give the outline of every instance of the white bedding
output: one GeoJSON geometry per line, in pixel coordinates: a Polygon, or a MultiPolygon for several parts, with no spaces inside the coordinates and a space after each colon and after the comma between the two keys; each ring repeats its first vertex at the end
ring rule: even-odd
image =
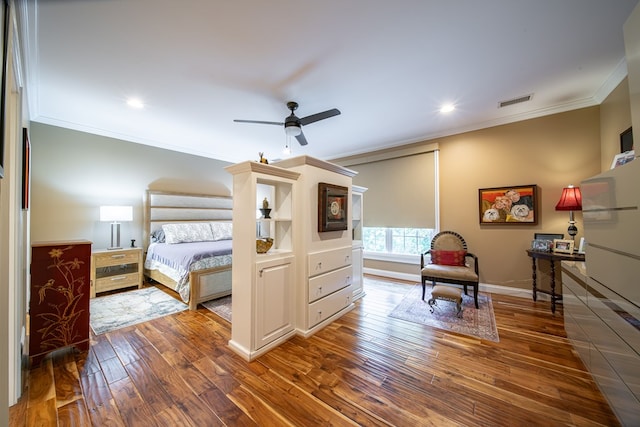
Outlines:
{"type": "Polygon", "coordinates": [[[178,244],[150,243],[145,261],[145,269],[158,271],[175,281],[176,285],[175,291],[179,293],[184,302],[188,302],[190,297],[189,274],[192,271],[228,266],[232,264],[231,245],[230,239],[216,242],[182,243],[178,244]],[[176,249],[180,249],[180,253],[176,254],[176,249]],[[167,250],[171,251],[168,255],[167,250]]]}

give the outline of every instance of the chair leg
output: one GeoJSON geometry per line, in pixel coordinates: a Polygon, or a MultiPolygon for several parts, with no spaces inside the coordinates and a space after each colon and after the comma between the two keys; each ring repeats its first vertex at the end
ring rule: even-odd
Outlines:
{"type": "Polygon", "coordinates": [[[464,283],[463,288],[464,294],[467,295],[467,285],[465,284],[464,283]]]}
{"type": "Polygon", "coordinates": [[[422,282],[422,299],[424,302],[425,298],[426,284],[426,281],[423,277],[422,282]]]}
{"type": "Polygon", "coordinates": [[[478,290],[479,286],[478,284],[474,284],[474,300],[476,309],[479,309],[478,296],[478,290]]]}

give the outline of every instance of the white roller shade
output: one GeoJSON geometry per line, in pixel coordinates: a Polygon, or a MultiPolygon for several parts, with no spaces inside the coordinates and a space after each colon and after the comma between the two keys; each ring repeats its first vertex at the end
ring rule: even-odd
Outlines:
{"type": "Polygon", "coordinates": [[[423,153],[353,165],[348,166],[359,173],[353,179],[353,184],[369,188],[363,200],[364,210],[364,226],[371,227],[381,227],[404,228],[408,227],[425,228],[436,228],[437,188],[437,157],[434,151],[423,153]]]}

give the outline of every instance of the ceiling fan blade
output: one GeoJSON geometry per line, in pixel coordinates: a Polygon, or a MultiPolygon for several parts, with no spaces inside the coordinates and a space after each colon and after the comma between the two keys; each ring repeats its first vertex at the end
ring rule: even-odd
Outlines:
{"type": "Polygon", "coordinates": [[[264,124],[277,125],[284,125],[284,123],[282,122],[261,121],[251,120],[237,120],[237,119],[233,121],[235,122],[242,123],[264,124]]]}
{"type": "Polygon", "coordinates": [[[296,136],[296,138],[300,145],[303,146],[307,145],[308,143],[304,135],[305,134],[301,132],[300,134],[296,136]]]}
{"type": "Polygon", "coordinates": [[[321,120],[342,114],[338,109],[332,109],[319,113],[315,114],[299,119],[301,125],[305,125],[313,123],[317,121],[321,120]]]}

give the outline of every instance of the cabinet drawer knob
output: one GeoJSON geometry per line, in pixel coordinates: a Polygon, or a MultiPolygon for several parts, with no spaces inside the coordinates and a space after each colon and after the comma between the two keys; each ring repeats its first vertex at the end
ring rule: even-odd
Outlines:
{"type": "Polygon", "coordinates": [[[124,258],[126,256],[123,254],[114,254],[116,255],[112,255],[111,258],[116,259],[124,258]]]}
{"type": "Polygon", "coordinates": [[[114,281],[118,281],[125,280],[126,278],[126,276],[116,276],[118,277],[113,277],[109,280],[114,281]]]}

